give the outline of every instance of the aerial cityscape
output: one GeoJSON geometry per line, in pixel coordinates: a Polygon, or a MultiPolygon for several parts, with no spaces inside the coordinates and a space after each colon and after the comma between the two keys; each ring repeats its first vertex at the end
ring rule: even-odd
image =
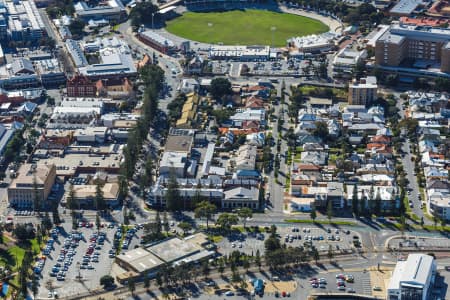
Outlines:
{"type": "Polygon", "coordinates": [[[329,299],[450,300],[450,69],[450,1],[446,0],[104,0],[0,0],[0,298],[5,299],[53,299],[122,300],[172,299],[199,300],[292,298],[314,300],[329,299]]]}

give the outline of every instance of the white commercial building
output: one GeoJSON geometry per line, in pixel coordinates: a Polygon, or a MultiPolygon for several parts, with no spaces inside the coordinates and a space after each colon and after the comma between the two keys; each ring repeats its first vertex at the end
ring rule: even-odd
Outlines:
{"type": "Polygon", "coordinates": [[[433,257],[425,254],[410,254],[406,261],[398,261],[393,273],[387,289],[386,300],[407,300],[411,299],[418,300],[425,300],[430,299],[430,293],[432,290],[436,274],[436,264],[433,257]]]}
{"type": "Polygon", "coordinates": [[[237,59],[243,61],[247,61],[258,60],[262,59],[265,60],[269,59],[271,50],[269,46],[211,46],[209,50],[209,58],[214,59],[237,59]]]}
{"type": "Polygon", "coordinates": [[[347,46],[339,51],[335,56],[332,63],[333,71],[333,76],[339,75],[346,76],[344,75],[350,76],[353,72],[358,63],[362,61],[367,57],[367,51],[365,50],[357,51],[359,50],[354,50],[347,46]]]}
{"type": "Polygon", "coordinates": [[[308,53],[316,53],[329,51],[333,49],[334,45],[334,40],[337,35],[331,32],[328,32],[323,34],[315,35],[317,34],[300,37],[294,37],[288,40],[288,46],[297,48],[299,52],[308,53]]]}

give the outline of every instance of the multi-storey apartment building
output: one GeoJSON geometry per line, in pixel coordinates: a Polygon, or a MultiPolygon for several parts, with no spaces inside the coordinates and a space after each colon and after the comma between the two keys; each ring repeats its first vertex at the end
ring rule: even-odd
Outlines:
{"type": "Polygon", "coordinates": [[[377,99],[377,87],[378,89],[376,77],[372,76],[368,76],[367,78],[361,78],[359,81],[355,80],[349,85],[348,102],[351,105],[362,105],[366,106],[369,105],[377,99]]]}
{"type": "Polygon", "coordinates": [[[434,28],[422,26],[406,25],[398,23],[393,23],[387,31],[376,41],[375,48],[375,55],[376,63],[382,66],[399,67],[405,60],[410,59],[415,68],[425,69],[436,64],[440,64],[439,70],[446,73],[450,73],[450,29],[442,28],[434,28]]]}

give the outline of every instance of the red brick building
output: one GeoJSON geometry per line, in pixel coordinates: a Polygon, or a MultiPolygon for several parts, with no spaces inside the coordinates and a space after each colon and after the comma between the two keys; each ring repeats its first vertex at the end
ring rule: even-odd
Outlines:
{"type": "Polygon", "coordinates": [[[67,80],[67,96],[72,97],[95,97],[97,89],[96,88],[96,83],[92,81],[85,76],[77,74],[73,77],[67,80]]]}

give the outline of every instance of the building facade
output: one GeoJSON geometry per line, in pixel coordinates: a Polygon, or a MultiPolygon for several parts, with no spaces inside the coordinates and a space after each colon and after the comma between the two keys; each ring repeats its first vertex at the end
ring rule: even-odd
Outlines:
{"type": "Polygon", "coordinates": [[[416,254],[410,254],[406,261],[398,261],[393,273],[387,289],[386,299],[391,300],[425,300],[430,299],[431,292],[436,276],[436,263],[433,257],[428,255],[418,253],[416,254]]]}
{"type": "Polygon", "coordinates": [[[67,96],[70,97],[95,97],[97,91],[95,83],[93,82],[85,76],[81,75],[75,75],[75,76],[67,80],[67,96]]]}
{"type": "Polygon", "coordinates": [[[450,72],[450,29],[442,28],[434,28],[422,26],[408,25],[393,23],[390,27],[384,34],[379,37],[375,44],[375,56],[376,64],[383,66],[400,67],[404,62],[409,60],[412,67],[420,69],[426,69],[433,64],[440,63],[440,71],[446,73],[450,72]]]}
{"type": "Polygon", "coordinates": [[[367,78],[362,78],[358,81],[355,80],[349,85],[348,102],[349,105],[362,105],[367,106],[374,102],[377,98],[377,87],[378,89],[376,77],[372,76],[368,76],[367,78]]]}
{"type": "Polygon", "coordinates": [[[46,165],[24,164],[19,168],[17,177],[14,178],[7,190],[8,194],[8,200],[11,206],[18,208],[29,208],[34,209],[36,193],[39,196],[38,200],[40,204],[41,208],[47,207],[51,207],[47,200],[50,193],[56,177],[56,169],[55,165],[46,165]]]}

